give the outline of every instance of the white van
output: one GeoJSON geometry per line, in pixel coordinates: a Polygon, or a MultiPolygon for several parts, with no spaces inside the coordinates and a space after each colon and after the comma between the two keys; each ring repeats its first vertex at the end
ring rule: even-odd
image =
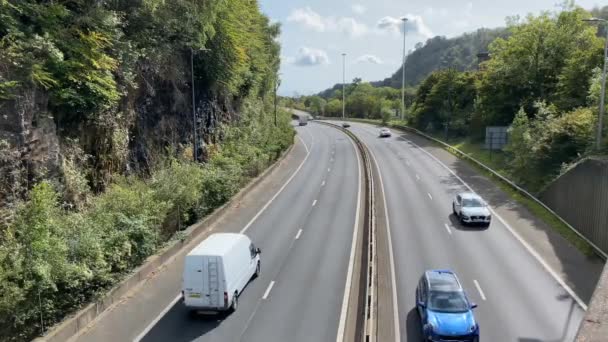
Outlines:
{"type": "Polygon", "coordinates": [[[260,274],[260,249],[255,247],[247,235],[231,233],[217,233],[211,235],[192,250],[186,255],[183,274],[182,293],[185,306],[195,311],[203,311],[220,312],[229,310],[236,311],[238,304],[238,297],[251,278],[260,274]]]}

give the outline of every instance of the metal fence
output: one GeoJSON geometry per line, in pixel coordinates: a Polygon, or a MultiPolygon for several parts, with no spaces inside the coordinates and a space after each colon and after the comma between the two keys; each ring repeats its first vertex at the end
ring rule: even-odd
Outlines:
{"type": "Polygon", "coordinates": [[[582,161],[551,184],[541,193],[541,199],[561,217],[602,250],[608,253],[608,160],[591,158],[582,161]]]}

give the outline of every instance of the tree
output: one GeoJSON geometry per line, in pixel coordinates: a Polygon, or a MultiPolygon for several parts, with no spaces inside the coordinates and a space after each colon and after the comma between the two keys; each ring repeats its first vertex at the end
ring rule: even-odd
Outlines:
{"type": "Polygon", "coordinates": [[[538,101],[554,102],[563,110],[569,110],[577,106],[584,105],[588,82],[593,68],[597,66],[601,40],[595,36],[595,30],[581,20],[589,17],[589,13],[579,8],[570,11],[564,11],[556,15],[545,13],[537,17],[530,16],[523,22],[512,22],[509,28],[511,35],[508,39],[497,39],[490,45],[491,59],[485,63],[485,71],[479,85],[479,107],[487,124],[507,125],[512,121],[517,111],[522,105],[527,113],[533,113],[534,103],[538,101]]]}

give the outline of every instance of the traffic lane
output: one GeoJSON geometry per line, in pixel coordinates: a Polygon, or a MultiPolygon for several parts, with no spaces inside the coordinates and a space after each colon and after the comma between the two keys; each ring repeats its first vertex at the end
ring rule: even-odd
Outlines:
{"type": "MultiPolygon", "coordinates": [[[[309,158],[294,179],[261,215],[250,226],[246,233],[262,250],[262,271],[261,276],[251,281],[239,298],[239,308],[236,312],[224,317],[209,317],[201,316],[189,317],[187,310],[180,301],[146,334],[143,341],[189,341],[194,340],[217,341],[237,341],[244,326],[256,309],[259,301],[270,282],[273,271],[280,267],[281,262],[288,254],[291,240],[298,227],[309,213],[309,207],[304,203],[311,202],[316,195],[317,189],[305,185],[310,184],[320,185],[322,181],[321,172],[329,163],[331,141],[325,129],[314,129],[309,126],[297,129],[302,137],[309,136],[310,145],[309,149],[310,153],[309,158]]],[[[240,231],[243,227],[238,227],[235,231],[240,231]]]]}
{"type": "Polygon", "coordinates": [[[99,342],[112,341],[129,341],[141,334],[160,313],[169,306],[181,289],[181,280],[184,255],[213,230],[221,228],[223,231],[238,232],[260,209],[288,180],[307,160],[307,148],[303,141],[310,145],[312,136],[302,130],[301,138],[296,139],[293,149],[280,163],[275,169],[255,186],[237,202],[234,202],[220,218],[192,241],[189,246],[184,246],[184,250],[179,252],[174,259],[153,273],[144,283],[99,317],[82,331],[79,335],[74,337],[75,341],[99,342]]]}
{"type": "Polygon", "coordinates": [[[267,299],[262,301],[261,305],[242,337],[240,341],[335,341],[340,318],[345,283],[352,243],[360,181],[357,153],[354,146],[346,135],[334,129],[335,133],[335,152],[331,169],[327,173],[327,178],[320,192],[319,197],[307,221],[296,235],[297,240],[285,263],[277,275],[274,285],[267,299]]]}
{"type": "MultiPolygon", "coordinates": [[[[394,175],[386,177],[392,179],[402,179],[407,176],[409,180],[409,198],[413,197],[411,189],[417,189],[417,203],[428,201],[426,212],[423,207],[415,210],[416,216],[424,215],[429,218],[437,217],[438,212],[448,221],[429,223],[429,219],[424,219],[420,226],[424,225],[431,229],[437,229],[435,233],[446,237],[454,235],[454,249],[462,251],[453,256],[459,260],[468,260],[474,264],[472,270],[509,270],[509,272],[470,272],[471,267],[451,266],[463,278],[477,281],[466,288],[475,290],[480,283],[489,299],[488,291],[497,295],[499,301],[487,299],[489,303],[481,303],[478,315],[484,331],[484,337],[488,337],[488,331],[493,339],[502,339],[514,340],[536,338],[543,340],[557,340],[570,339],[580,321],[582,310],[569,298],[565,292],[523,248],[503,227],[481,232],[477,231],[470,235],[456,233],[452,234],[444,227],[446,223],[451,224],[448,217],[451,213],[450,200],[454,191],[445,189],[462,187],[454,182],[450,173],[441,179],[430,176],[434,173],[444,171],[444,168],[438,169],[434,161],[421,152],[420,160],[408,159],[407,149],[401,146],[396,150],[394,145],[398,144],[395,139],[383,139],[383,143],[375,145],[384,147],[385,156],[378,158],[388,165],[391,160],[399,160],[402,167],[396,166],[400,176],[394,175]],[[496,312],[523,312],[505,320],[505,318],[496,319],[496,312]],[[492,321],[486,322],[486,317],[492,317],[492,321]],[[511,329],[505,329],[505,324],[510,325],[511,329]],[[509,331],[512,335],[505,335],[504,331],[509,331]],[[488,330],[488,326],[496,326],[488,330]],[[428,182],[429,179],[438,180],[428,182]]],[[[364,130],[369,137],[373,136],[374,130],[366,126],[364,130]]],[[[413,293],[416,285],[413,279],[408,292],[413,293]]],[[[395,186],[389,181],[387,187],[395,186]]],[[[440,245],[435,251],[446,247],[440,245]]]]}
{"type": "Polygon", "coordinates": [[[405,141],[397,140],[398,147],[401,151],[404,145],[409,154],[412,173],[423,174],[420,181],[434,198],[431,204],[435,212],[446,218],[447,223],[457,230],[453,235],[455,245],[460,247],[473,246],[467,258],[483,261],[478,267],[487,270],[501,270],[501,272],[485,272],[479,275],[478,282],[482,284],[488,298],[501,298],[496,307],[509,312],[524,311],[511,319],[519,336],[539,338],[543,340],[572,340],[585,312],[568,293],[526,249],[495,216],[489,229],[482,231],[461,226],[456,217],[452,214],[451,201],[458,192],[469,191],[449,171],[416,147],[405,141]],[[535,323],[534,329],[523,329],[530,321],[535,323]]]}

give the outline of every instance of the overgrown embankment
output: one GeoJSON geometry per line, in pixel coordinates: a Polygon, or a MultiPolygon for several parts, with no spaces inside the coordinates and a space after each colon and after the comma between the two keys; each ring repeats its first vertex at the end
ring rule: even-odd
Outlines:
{"type": "Polygon", "coordinates": [[[226,202],[246,182],[272,163],[294,140],[288,113],[280,112],[275,126],[271,97],[277,78],[280,48],[276,40],[280,28],[261,13],[256,1],[227,0],[206,2],[145,0],[141,1],[52,2],[0,0],[0,294],[0,341],[27,341],[106,290],[184,228],[226,202]]]}

